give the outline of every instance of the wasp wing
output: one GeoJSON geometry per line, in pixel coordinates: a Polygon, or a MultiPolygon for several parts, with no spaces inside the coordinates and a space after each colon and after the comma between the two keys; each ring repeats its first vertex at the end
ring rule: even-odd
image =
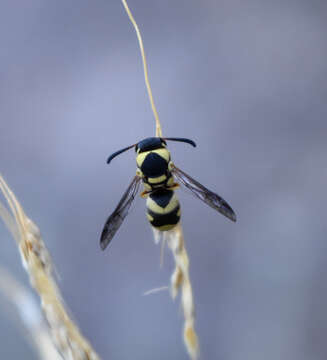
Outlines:
{"type": "Polygon", "coordinates": [[[126,216],[135,197],[138,192],[141,178],[139,176],[135,176],[132,181],[128,188],[124,194],[116,208],[113,212],[108,218],[105,224],[101,235],[100,244],[102,251],[106,248],[121,225],[126,216]]]}
{"type": "Polygon", "coordinates": [[[194,179],[178,168],[173,164],[172,172],[176,179],[192,192],[193,196],[194,195],[203,201],[208,205],[219,212],[224,215],[231,220],[235,222],[236,220],[236,216],[233,210],[225,200],[218,195],[212,192],[194,179]]]}

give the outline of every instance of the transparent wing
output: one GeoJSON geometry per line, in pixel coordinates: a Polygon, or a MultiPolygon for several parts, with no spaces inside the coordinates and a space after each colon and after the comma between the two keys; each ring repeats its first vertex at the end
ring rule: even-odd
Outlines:
{"type": "Polygon", "coordinates": [[[192,192],[193,196],[194,195],[203,201],[208,205],[219,212],[224,215],[231,220],[235,222],[236,220],[236,216],[233,210],[225,200],[218,195],[212,192],[208,189],[181,170],[174,165],[173,164],[172,172],[176,179],[192,192]]]}
{"type": "Polygon", "coordinates": [[[135,176],[120,201],[113,213],[109,216],[105,224],[101,235],[100,244],[102,251],[106,248],[121,225],[126,216],[135,197],[138,192],[141,178],[139,176],[135,176]]]}

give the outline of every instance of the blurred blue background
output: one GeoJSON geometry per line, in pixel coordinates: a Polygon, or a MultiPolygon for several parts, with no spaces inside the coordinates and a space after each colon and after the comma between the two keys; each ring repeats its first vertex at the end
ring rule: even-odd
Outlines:
{"type": "MultiPolygon", "coordinates": [[[[141,28],[148,58],[151,84],[165,135],[193,138],[199,146],[195,149],[179,143],[168,144],[176,165],[225,198],[238,214],[238,222],[234,224],[185,192],[179,190],[186,244],[190,257],[197,316],[196,326],[201,342],[201,359],[256,360],[266,359],[325,360],[327,355],[327,285],[325,277],[327,269],[326,214],[327,190],[326,142],[327,50],[326,31],[327,5],[326,1],[192,0],[168,1],[130,0],[129,4],[141,28]]],[[[101,252],[98,241],[104,221],[114,208],[135,173],[134,151],[122,155],[109,166],[104,162],[112,152],[154,134],[154,122],[144,85],[142,65],[135,33],[119,1],[3,0],[0,4],[0,170],[22,203],[27,213],[39,226],[59,272],[64,297],[80,327],[103,359],[188,359],[181,337],[183,320],[178,301],[172,302],[167,292],[144,297],[142,292],[169,283],[173,262],[168,251],[163,269],[159,268],[159,247],[154,246],[152,232],[145,217],[145,202],[139,199],[107,251],[101,252]]],[[[0,315],[1,359],[36,359],[36,355],[21,335],[14,322],[4,310],[0,315]]],[[[28,283],[17,250],[5,227],[0,225],[2,245],[0,260],[19,280],[28,283]]]]}

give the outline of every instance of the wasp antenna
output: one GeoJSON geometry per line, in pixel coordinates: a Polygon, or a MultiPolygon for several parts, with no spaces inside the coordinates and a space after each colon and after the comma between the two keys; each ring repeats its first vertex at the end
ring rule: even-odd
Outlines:
{"type": "Polygon", "coordinates": [[[192,140],[184,138],[164,138],[164,140],[169,140],[173,141],[184,142],[189,144],[193,146],[194,147],[196,147],[196,143],[192,140]]]}
{"type": "Polygon", "coordinates": [[[134,147],[136,144],[129,146],[118,151],[117,151],[111,155],[109,157],[107,160],[107,164],[109,164],[113,158],[114,158],[124,152],[134,147]]]}

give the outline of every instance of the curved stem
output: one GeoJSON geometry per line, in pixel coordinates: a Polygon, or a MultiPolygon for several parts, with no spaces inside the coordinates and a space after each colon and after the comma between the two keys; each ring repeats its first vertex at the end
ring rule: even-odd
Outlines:
{"type": "Polygon", "coordinates": [[[156,136],[158,137],[162,137],[162,131],[160,122],[156,107],[155,106],[154,102],[151,88],[148,76],[148,71],[146,58],[144,48],[143,42],[139,28],[127,4],[126,0],[122,0],[123,5],[132,24],[133,25],[137,35],[138,40],[142,58],[144,73],[145,81],[149,98],[150,100],[152,110],[155,118],[156,124],[156,136]]]}

